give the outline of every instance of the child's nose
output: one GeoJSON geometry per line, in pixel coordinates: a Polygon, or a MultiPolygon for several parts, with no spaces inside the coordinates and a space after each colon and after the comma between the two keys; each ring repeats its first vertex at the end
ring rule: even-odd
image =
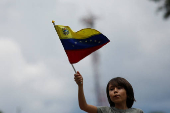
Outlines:
{"type": "Polygon", "coordinates": [[[118,90],[115,86],[114,91],[114,92],[118,92],[118,90]]]}

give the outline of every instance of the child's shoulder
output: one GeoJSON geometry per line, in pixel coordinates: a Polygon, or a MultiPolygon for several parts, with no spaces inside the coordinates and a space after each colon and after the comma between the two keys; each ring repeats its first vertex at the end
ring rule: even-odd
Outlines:
{"type": "Polygon", "coordinates": [[[143,111],[141,109],[137,108],[131,108],[128,110],[130,110],[135,113],[143,113],[143,111]]]}
{"type": "Polygon", "coordinates": [[[101,107],[97,107],[97,111],[99,111],[96,113],[112,113],[112,111],[111,107],[103,106],[99,106],[101,107]]]}
{"type": "Polygon", "coordinates": [[[140,109],[136,108],[130,108],[126,110],[121,110],[114,107],[109,107],[103,106],[105,107],[101,106],[103,107],[97,107],[97,109],[98,113],[111,113],[116,112],[117,113],[121,112],[128,113],[142,113],[144,112],[140,109]]]}

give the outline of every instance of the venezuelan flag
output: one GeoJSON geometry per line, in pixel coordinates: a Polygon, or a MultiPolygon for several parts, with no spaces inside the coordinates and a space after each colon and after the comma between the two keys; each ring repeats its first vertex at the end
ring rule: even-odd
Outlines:
{"type": "Polygon", "coordinates": [[[78,62],[90,54],[103,46],[109,42],[111,41],[105,36],[98,31],[94,29],[89,28],[83,29],[79,31],[75,32],[72,31],[69,26],[55,25],[55,28],[57,32],[63,46],[68,57],[70,63],[73,64],[78,62]]]}

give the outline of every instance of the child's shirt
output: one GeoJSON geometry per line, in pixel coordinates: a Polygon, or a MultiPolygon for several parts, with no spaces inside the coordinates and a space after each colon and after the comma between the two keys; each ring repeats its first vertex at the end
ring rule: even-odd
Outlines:
{"type": "Polygon", "coordinates": [[[97,107],[97,113],[142,113],[144,112],[140,109],[134,108],[125,109],[127,110],[118,109],[114,107],[97,107]]]}

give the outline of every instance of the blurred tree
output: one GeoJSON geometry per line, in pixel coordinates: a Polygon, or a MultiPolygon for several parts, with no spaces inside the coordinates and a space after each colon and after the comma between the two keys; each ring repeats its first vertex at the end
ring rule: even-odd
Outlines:
{"type": "Polygon", "coordinates": [[[0,113],[3,113],[1,110],[0,113]]]}
{"type": "Polygon", "coordinates": [[[168,19],[170,16],[170,0],[150,0],[152,1],[159,2],[161,4],[158,8],[158,11],[162,11],[163,9],[164,13],[164,19],[168,19]]]}

